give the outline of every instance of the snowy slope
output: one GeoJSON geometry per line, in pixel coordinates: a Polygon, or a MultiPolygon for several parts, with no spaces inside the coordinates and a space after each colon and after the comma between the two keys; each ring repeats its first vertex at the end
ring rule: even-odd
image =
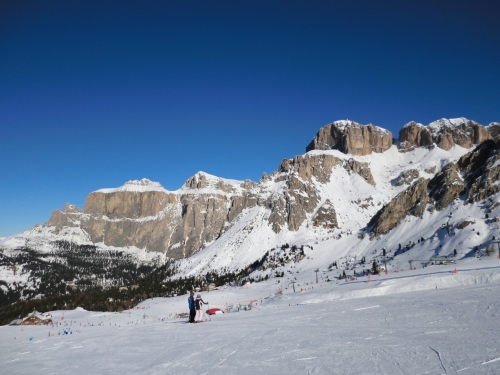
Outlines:
{"type": "MultiPolygon", "coordinates": [[[[368,162],[377,186],[372,186],[356,174],[351,174],[343,168],[335,166],[328,184],[314,183],[321,196],[320,206],[328,199],[334,204],[339,224],[339,229],[325,229],[312,226],[309,219],[295,232],[286,230],[276,234],[267,225],[268,211],[260,207],[242,213],[235,224],[215,242],[188,259],[180,261],[182,273],[190,275],[203,274],[209,270],[241,269],[270,250],[285,243],[311,246],[315,249],[307,251],[308,258],[295,267],[291,263],[282,269],[289,272],[292,267],[308,270],[327,267],[332,262],[356,255],[358,260],[365,255],[369,266],[373,259],[380,259],[383,246],[392,252],[412,241],[416,243],[422,237],[426,239],[422,244],[415,245],[409,252],[395,258],[389,265],[396,269],[409,268],[408,259],[429,260],[431,256],[448,255],[456,248],[460,258],[468,254],[473,247],[481,245],[495,234],[500,234],[496,224],[488,224],[480,204],[464,205],[460,201],[440,212],[426,212],[422,218],[410,217],[397,228],[387,235],[375,240],[357,238],[360,231],[380,208],[409,185],[395,186],[394,181],[402,171],[416,169],[422,177],[430,178],[447,164],[456,160],[469,151],[458,145],[447,151],[436,147],[432,149],[420,148],[401,154],[394,145],[384,153],[353,157],[360,162],[368,162]],[[450,221],[455,224],[464,219],[477,220],[473,227],[481,234],[472,236],[472,227],[456,232],[454,237],[443,235],[441,225],[450,221]],[[436,249],[443,242],[443,247],[436,249]]],[[[353,158],[336,150],[326,151],[309,151],[311,155],[329,154],[342,159],[353,158]]],[[[284,182],[274,183],[271,179],[268,183],[268,194],[279,194],[284,182]]],[[[500,209],[496,208],[491,217],[500,215],[500,209]]],[[[498,200],[497,195],[492,201],[498,200]]]]}
{"type": "MultiPolygon", "coordinates": [[[[431,273],[420,275],[408,271],[405,278],[359,283],[334,284],[327,282],[306,285],[306,279],[300,280],[304,291],[295,293],[288,287],[281,296],[274,296],[278,286],[273,280],[238,288],[227,288],[202,294],[211,307],[224,308],[226,304],[255,302],[253,310],[213,316],[210,322],[192,325],[174,316],[187,311],[186,296],[165,299],[157,298],[147,300],[135,309],[120,313],[90,312],[81,309],[52,312],[55,326],[0,326],[0,358],[2,372],[15,375],[28,373],[47,374],[129,373],[140,374],[169,373],[176,374],[305,374],[496,374],[500,372],[500,338],[497,321],[500,308],[496,297],[500,291],[500,275],[498,267],[484,270],[461,270],[457,273],[431,273]],[[61,336],[62,330],[70,327],[74,334],[61,336]]],[[[430,267],[429,272],[444,268],[430,267]]]]}

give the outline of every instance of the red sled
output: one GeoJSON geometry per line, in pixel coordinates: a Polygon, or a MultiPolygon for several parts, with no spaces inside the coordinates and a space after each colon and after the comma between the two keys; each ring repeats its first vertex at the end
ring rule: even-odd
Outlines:
{"type": "Polygon", "coordinates": [[[207,314],[211,315],[218,314],[222,314],[224,313],[221,309],[217,308],[211,308],[211,309],[206,310],[207,314]]]}

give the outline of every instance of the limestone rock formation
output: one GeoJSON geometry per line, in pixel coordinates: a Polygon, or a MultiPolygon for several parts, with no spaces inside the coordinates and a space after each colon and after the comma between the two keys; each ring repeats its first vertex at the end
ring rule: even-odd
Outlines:
{"type": "Polygon", "coordinates": [[[334,207],[331,201],[328,198],[321,206],[316,213],[313,218],[313,225],[317,227],[321,227],[331,229],[338,228],[338,224],[336,212],[334,207]]]}
{"type": "Polygon", "coordinates": [[[428,128],[418,123],[412,122],[407,123],[400,131],[399,134],[399,149],[402,151],[410,151],[417,147],[423,147],[432,145],[434,142],[431,133],[428,128]]]}
{"type": "Polygon", "coordinates": [[[346,120],[347,121],[337,121],[323,127],[319,131],[316,136],[306,148],[306,152],[313,150],[325,150],[336,149],[346,154],[359,155],[367,155],[373,152],[382,153],[391,147],[393,140],[391,132],[382,128],[369,124],[364,126],[355,122],[346,120]]]}
{"type": "Polygon", "coordinates": [[[416,147],[422,147],[429,146],[435,143],[439,147],[447,151],[454,146],[458,145],[465,148],[469,148],[491,138],[491,136],[486,127],[474,121],[463,118],[455,119],[442,119],[432,122],[427,126],[414,122],[409,122],[400,130],[399,137],[399,147],[401,151],[408,151],[412,150],[416,147]]]}
{"type": "Polygon", "coordinates": [[[457,164],[450,163],[440,172],[434,176],[429,184],[429,194],[432,198],[434,202],[434,208],[441,210],[449,205],[453,200],[461,195],[465,188],[463,179],[460,175],[457,164]]]}
{"type": "Polygon", "coordinates": [[[88,195],[83,211],[72,205],[66,205],[62,211],[56,210],[45,226],[52,228],[55,235],[66,227],[80,227],[92,242],[117,247],[133,246],[151,251],[162,252],[175,259],[189,257],[214,241],[234,224],[244,211],[260,207],[268,210],[267,221],[274,232],[278,233],[284,229],[295,231],[310,220],[319,225],[322,220],[327,227],[336,227],[336,215],[332,204],[326,204],[312,217],[322,199],[317,186],[329,183],[333,167],[338,167],[359,175],[369,184],[375,184],[368,164],[352,159],[338,158],[329,154],[307,155],[284,159],[277,171],[268,176],[264,176],[259,183],[224,179],[200,172],[189,178],[179,191],[167,191],[158,183],[147,180],[130,181],[120,188],[99,190],[88,195]]]}
{"type": "Polygon", "coordinates": [[[471,224],[472,224],[472,221],[469,221],[465,220],[461,222],[457,225],[457,229],[462,229],[466,227],[471,224]]]}
{"type": "Polygon", "coordinates": [[[273,231],[277,233],[281,231],[286,223],[289,230],[296,231],[303,224],[306,219],[316,208],[320,200],[320,196],[313,182],[313,179],[322,184],[329,183],[332,169],[337,166],[341,167],[352,173],[358,174],[370,184],[375,185],[372,175],[367,163],[359,162],[353,159],[345,160],[326,154],[315,155],[307,154],[303,156],[297,156],[292,159],[284,159],[277,172],[274,173],[270,176],[276,181],[286,181],[282,195],[275,194],[268,198],[265,205],[271,209],[271,214],[269,217],[269,222],[272,226],[273,231]]]}
{"type": "Polygon", "coordinates": [[[435,202],[434,207],[439,210],[443,209],[449,205],[453,199],[458,198],[464,194],[468,203],[477,202],[493,195],[500,191],[500,187],[498,183],[500,179],[500,139],[496,141],[488,140],[479,145],[477,148],[460,158],[457,163],[451,163],[444,167],[442,171],[435,176],[429,184],[429,194],[435,202]]]}
{"type": "Polygon", "coordinates": [[[467,190],[467,202],[471,203],[480,201],[495,194],[500,191],[500,139],[495,137],[495,141],[491,140],[484,142],[471,152],[463,156],[457,163],[463,177],[465,186],[467,190]]]}
{"type": "Polygon", "coordinates": [[[135,246],[139,248],[167,253],[173,258],[180,258],[192,255],[208,243],[213,241],[226,224],[232,195],[239,194],[243,189],[235,182],[218,178],[204,173],[198,173],[187,181],[182,188],[174,192],[167,191],[159,184],[145,179],[140,181],[130,181],[120,188],[114,189],[103,189],[92,193],[87,197],[83,211],[66,207],[61,211],[55,211],[46,226],[59,228],[63,226],[79,226],[88,234],[92,242],[118,247],[135,246]]]}
{"type": "MultiPolygon", "coordinates": [[[[189,257],[221,238],[249,216],[277,234],[283,231],[293,232],[309,228],[333,230],[348,222],[364,223],[368,221],[374,235],[384,234],[396,227],[407,214],[421,215],[427,210],[441,210],[457,198],[466,198],[468,202],[476,202],[499,192],[500,166],[499,155],[500,139],[486,141],[456,162],[441,168],[443,160],[424,164],[408,164],[393,184],[400,186],[407,183],[408,188],[390,200],[392,170],[382,165],[375,166],[370,159],[343,155],[338,152],[311,152],[289,159],[284,159],[276,171],[268,175],[264,173],[260,182],[228,180],[200,172],[189,178],[179,190],[167,191],[159,183],[148,180],[130,181],[118,188],[98,190],[88,195],[83,210],[67,203],[63,209],[54,211],[51,219],[41,228],[54,234],[80,233],[91,242],[116,247],[134,246],[148,251],[161,252],[174,259],[189,257]],[[376,185],[370,166],[387,174],[379,189],[376,185]],[[434,174],[438,172],[431,180],[420,178],[419,170],[434,174]],[[338,198],[332,189],[343,190],[338,198]],[[338,207],[352,211],[339,213],[338,207]],[[351,188],[359,195],[352,197],[351,188]],[[383,207],[370,219],[377,208],[383,207]]],[[[341,121],[322,128],[310,147],[315,150],[336,148],[343,152],[360,155],[387,150],[392,144],[392,133],[371,125],[364,126],[348,121],[341,121]]],[[[438,125],[424,127],[414,123],[405,128],[406,140],[411,147],[433,144],[437,139],[444,148],[452,141],[465,147],[495,133],[496,125],[485,128],[470,121],[447,120],[438,125]]],[[[250,231],[254,224],[244,226],[250,231]]],[[[387,160],[383,155],[375,159],[387,160]]]]}
{"type": "Polygon", "coordinates": [[[418,170],[414,169],[410,169],[402,172],[400,174],[396,179],[394,183],[396,187],[397,186],[401,186],[405,184],[408,185],[412,183],[413,181],[419,177],[419,173],[418,170]]]}
{"type": "Polygon", "coordinates": [[[365,181],[374,186],[375,186],[375,182],[368,163],[358,161],[352,158],[347,161],[346,165],[346,169],[361,176],[365,181]]]}
{"type": "Polygon", "coordinates": [[[486,129],[490,134],[493,137],[491,138],[495,138],[500,135],[500,123],[498,122],[491,122],[486,128],[486,129]]]}
{"type": "Polygon", "coordinates": [[[400,223],[402,219],[406,217],[412,211],[415,216],[421,216],[429,199],[427,189],[429,181],[428,179],[421,178],[412,185],[395,197],[386,205],[372,218],[368,224],[369,227],[373,226],[372,231],[374,235],[386,234],[400,223]]]}
{"type": "Polygon", "coordinates": [[[465,198],[467,203],[478,202],[500,192],[500,139],[486,140],[472,151],[464,155],[455,163],[450,163],[446,166],[430,180],[420,179],[395,197],[387,204],[372,218],[368,224],[372,229],[372,235],[385,234],[398,225],[404,217],[410,214],[417,216],[422,215],[428,204],[430,210],[441,210],[447,207],[455,198],[465,198]]]}

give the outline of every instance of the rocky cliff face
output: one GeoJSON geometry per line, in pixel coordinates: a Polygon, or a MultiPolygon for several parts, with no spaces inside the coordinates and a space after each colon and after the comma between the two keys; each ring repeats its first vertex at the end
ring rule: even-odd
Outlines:
{"type": "Polygon", "coordinates": [[[199,173],[187,181],[181,189],[175,192],[169,192],[156,183],[146,180],[129,182],[119,189],[105,189],[92,193],[87,197],[83,211],[67,205],[62,211],[55,211],[46,226],[55,227],[56,233],[64,226],[79,226],[88,234],[92,242],[119,247],[134,246],[152,251],[167,253],[173,258],[180,258],[190,256],[208,243],[214,240],[226,223],[231,197],[240,193],[239,186],[203,173],[199,173]]]}
{"type": "MultiPolygon", "coordinates": [[[[68,204],[61,211],[56,210],[44,227],[55,235],[81,231],[90,242],[118,247],[134,246],[148,251],[161,252],[174,259],[187,258],[215,242],[252,213],[259,212],[258,221],[270,230],[269,235],[286,236],[302,230],[335,232],[340,239],[344,225],[363,225],[368,221],[374,235],[386,234],[397,226],[408,214],[418,216],[428,210],[441,210],[458,197],[467,196],[468,202],[475,202],[498,192],[500,168],[498,157],[498,141],[487,140],[477,149],[456,162],[443,167],[445,160],[457,160],[460,154],[440,152],[444,159],[429,162],[431,150],[419,150],[421,161],[414,160],[413,154],[400,153],[394,148],[373,160],[382,160],[383,165],[374,166],[370,159],[355,156],[384,152],[392,146],[392,133],[372,125],[365,126],[349,121],[338,121],[321,129],[307,149],[315,151],[283,161],[274,173],[263,176],[260,182],[228,180],[200,172],[188,179],[182,187],[175,191],[168,191],[159,184],[148,180],[130,181],[120,188],[98,190],[87,197],[83,210],[68,204]],[[378,187],[371,167],[386,174],[378,187]]],[[[411,122],[402,130],[404,147],[428,146],[436,142],[446,150],[452,143],[467,147],[497,133],[497,123],[485,128],[470,120],[439,120],[427,127],[411,122]]],[[[244,227],[250,233],[255,223],[244,227]]],[[[238,246],[239,239],[230,246],[238,246]]]]}
{"type": "Polygon", "coordinates": [[[338,228],[338,223],[335,208],[331,201],[328,198],[321,206],[317,211],[313,218],[313,224],[317,227],[321,227],[329,229],[338,228]]]}
{"type": "MultiPolygon", "coordinates": [[[[470,148],[474,145],[477,145],[486,140],[492,138],[487,128],[474,121],[462,118],[456,119],[442,119],[431,123],[427,126],[414,122],[407,123],[399,133],[400,150],[404,151],[408,151],[412,150],[416,147],[424,147],[432,145],[434,143],[439,147],[443,149],[448,150],[456,145],[466,148],[470,148]]],[[[493,126],[490,130],[494,131],[493,126]]]]}
{"type": "Polygon", "coordinates": [[[494,195],[500,191],[500,138],[495,141],[489,139],[480,144],[477,148],[461,157],[456,163],[449,163],[430,180],[421,178],[395,197],[378,212],[370,221],[368,225],[372,230],[373,235],[385,234],[394,228],[408,215],[421,216],[426,209],[433,210],[441,210],[447,207],[456,199],[462,199],[467,203],[479,202],[494,195]]]}
{"type": "Polygon", "coordinates": [[[412,185],[395,197],[386,205],[372,218],[368,224],[369,227],[373,226],[372,233],[375,235],[385,234],[397,226],[408,214],[412,213],[416,216],[420,216],[424,212],[428,199],[428,195],[427,188],[429,180],[421,178],[412,185]]]}
{"type": "Polygon", "coordinates": [[[332,169],[337,166],[360,176],[368,183],[374,185],[373,177],[367,163],[359,162],[353,159],[342,159],[329,155],[311,155],[307,154],[303,156],[297,156],[290,160],[285,158],[277,172],[271,175],[275,182],[285,181],[282,194],[274,194],[266,200],[266,204],[271,210],[269,221],[274,232],[279,233],[286,225],[289,230],[297,231],[309,215],[313,213],[321,199],[316,181],[323,185],[330,181],[332,169]]]}
{"type": "Polygon", "coordinates": [[[313,226],[336,227],[335,210],[332,203],[324,204],[313,220],[312,216],[321,201],[318,185],[329,183],[332,170],[336,165],[351,173],[360,175],[367,183],[375,185],[368,164],[351,159],[343,159],[328,155],[307,155],[284,160],[277,171],[258,182],[226,180],[201,172],[188,179],[181,189],[173,192],[165,190],[160,184],[148,180],[132,181],[117,189],[102,189],[88,195],[83,211],[72,205],[65,205],[62,211],[56,210],[44,227],[53,227],[55,235],[66,227],[79,227],[87,234],[92,242],[117,247],[133,246],[151,251],[162,252],[175,259],[189,257],[215,240],[233,225],[244,211],[258,206],[266,208],[269,213],[267,221],[274,232],[278,233],[285,229],[296,231],[310,218],[313,226]]]}
{"type": "Polygon", "coordinates": [[[498,122],[492,122],[494,123],[490,123],[486,128],[486,129],[490,134],[493,138],[495,138],[500,135],[500,123],[498,122]]]}
{"type": "Polygon", "coordinates": [[[306,148],[306,152],[313,150],[323,150],[336,149],[344,153],[361,156],[370,154],[374,152],[380,153],[385,151],[391,147],[393,139],[391,132],[382,128],[369,124],[364,126],[355,122],[354,121],[337,121],[321,128],[316,136],[306,148]]]}
{"type": "Polygon", "coordinates": [[[419,171],[415,169],[411,169],[406,171],[401,172],[397,179],[394,181],[395,186],[399,186],[411,184],[413,181],[419,177],[419,171]]]}
{"type": "Polygon", "coordinates": [[[500,191],[500,139],[496,138],[494,141],[490,140],[483,143],[474,150],[460,158],[457,164],[462,176],[466,189],[467,199],[467,203],[478,202],[495,194],[500,191]]]}

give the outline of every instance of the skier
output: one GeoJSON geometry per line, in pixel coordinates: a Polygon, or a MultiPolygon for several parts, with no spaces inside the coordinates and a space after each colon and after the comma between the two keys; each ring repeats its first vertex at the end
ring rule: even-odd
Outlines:
{"type": "Polygon", "coordinates": [[[188,299],[188,304],[190,312],[189,313],[189,323],[194,323],[195,321],[196,310],[195,305],[194,294],[194,290],[192,290],[191,292],[190,290],[190,295],[188,299]]]}
{"type": "Polygon", "coordinates": [[[202,299],[200,294],[198,294],[196,299],[195,302],[196,310],[196,314],[195,323],[201,322],[203,317],[203,312],[202,305],[204,304],[208,304],[208,302],[204,302],[202,299]]]}

